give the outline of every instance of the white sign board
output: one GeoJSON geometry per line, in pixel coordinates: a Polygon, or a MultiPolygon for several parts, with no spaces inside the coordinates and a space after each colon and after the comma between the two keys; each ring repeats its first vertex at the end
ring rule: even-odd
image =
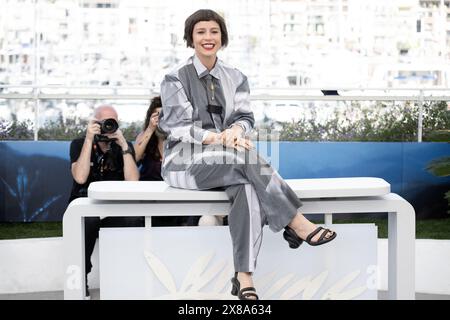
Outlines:
{"type": "MultiPolygon", "coordinates": [[[[174,227],[136,228],[105,228],[100,230],[100,299],[237,299],[230,294],[231,288],[230,279],[234,273],[230,233],[227,226],[212,227],[174,227]]],[[[254,284],[261,299],[377,299],[377,227],[372,224],[338,224],[331,227],[339,234],[335,240],[325,245],[313,247],[304,242],[298,249],[290,249],[281,232],[275,233],[265,228],[256,271],[254,275],[254,284]]]]}

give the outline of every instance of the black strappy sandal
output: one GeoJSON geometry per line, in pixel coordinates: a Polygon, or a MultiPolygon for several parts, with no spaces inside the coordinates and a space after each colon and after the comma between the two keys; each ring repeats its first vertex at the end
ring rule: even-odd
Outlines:
{"type": "Polygon", "coordinates": [[[238,279],[237,278],[237,272],[235,272],[235,276],[231,279],[232,287],[231,294],[235,296],[238,296],[239,300],[259,300],[259,298],[254,287],[248,287],[240,289],[240,283],[238,279]],[[250,297],[254,297],[254,299],[252,298],[250,297]]]}
{"type": "MultiPolygon", "coordinates": [[[[331,241],[337,236],[336,232],[329,229],[326,229],[322,227],[319,227],[309,234],[305,240],[309,245],[314,246],[322,245],[331,241]],[[321,230],[325,230],[317,241],[312,242],[311,240],[315,235],[321,231],[321,230]],[[324,238],[330,232],[333,234],[328,238],[324,238]]],[[[303,241],[296,233],[293,229],[286,225],[283,235],[284,239],[289,243],[289,247],[295,249],[301,245],[303,241]]]]}

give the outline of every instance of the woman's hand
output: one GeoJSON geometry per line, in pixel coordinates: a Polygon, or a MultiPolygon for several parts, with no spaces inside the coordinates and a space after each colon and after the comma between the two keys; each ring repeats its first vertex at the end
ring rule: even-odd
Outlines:
{"type": "Polygon", "coordinates": [[[250,139],[246,138],[243,137],[243,129],[239,126],[235,125],[230,128],[225,130],[221,133],[220,132],[220,137],[221,141],[224,146],[234,148],[238,150],[240,150],[243,148],[250,150],[253,148],[253,144],[250,139]]]}
{"type": "Polygon", "coordinates": [[[208,132],[207,136],[206,137],[203,141],[203,144],[208,144],[206,145],[215,144],[221,144],[221,135],[217,133],[212,132],[208,132]]]}
{"type": "Polygon", "coordinates": [[[226,146],[233,147],[235,143],[238,139],[243,137],[243,131],[242,127],[237,125],[233,125],[231,128],[224,130],[221,134],[222,144],[226,146]]]}
{"type": "Polygon", "coordinates": [[[250,150],[254,148],[254,146],[251,140],[243,137],[243,129],[239,126],[233,126],[231,129],[227,129],[220,133],[209,132],[204,141],[202,142],[205,144],[221,144],[227,147],[236,149],[240,151],[244,148],[245,149],[250,150]]]}
{"type": "Polygon", "coordinates": [[[156,112],[152,114],[150,118],[149,124],[147,128],[147,129],[150,133],[154,133],[158,125],[159,121],[159,112],[156,112]]]}
{"type": "Polygon", "coordinates": [[[251,140],[247,138],[243,138],[241,137],[234,140],[232,147],[239,151],[243,151],[243,149],[245,149],[250,150],[254,148],[254,146],[251,140]]]}

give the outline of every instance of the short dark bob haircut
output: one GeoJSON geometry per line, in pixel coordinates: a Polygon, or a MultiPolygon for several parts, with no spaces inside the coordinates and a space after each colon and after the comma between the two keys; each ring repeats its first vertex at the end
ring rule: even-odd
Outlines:
{"type": "Polygon", "coordinates": [[[212,10],[206,9],[200,9],[187,18],[185,22],[184,37],[182,38],[186,41],[187,47],[194,48],[192,35],[193,33],[194,27],[198,22],[205,21],[213,21],[217,22],[220,27],[221,33],[221,43],[222,47],[226,47],[228,43],[228,34],[226,26],[225,21],[219,14],[212,10]]]}

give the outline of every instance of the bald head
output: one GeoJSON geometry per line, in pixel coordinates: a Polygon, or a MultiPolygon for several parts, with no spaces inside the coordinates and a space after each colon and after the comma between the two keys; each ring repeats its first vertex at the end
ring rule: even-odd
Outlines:
{"type": "Polygon", "coordinates": [[[98,107],[94,109],[94,118],[95,118],[100,121],[111,118],[115,119],[118,123],[118,116],[117,111],[111,106],[107,105],[103,105],[98,107]]]}

